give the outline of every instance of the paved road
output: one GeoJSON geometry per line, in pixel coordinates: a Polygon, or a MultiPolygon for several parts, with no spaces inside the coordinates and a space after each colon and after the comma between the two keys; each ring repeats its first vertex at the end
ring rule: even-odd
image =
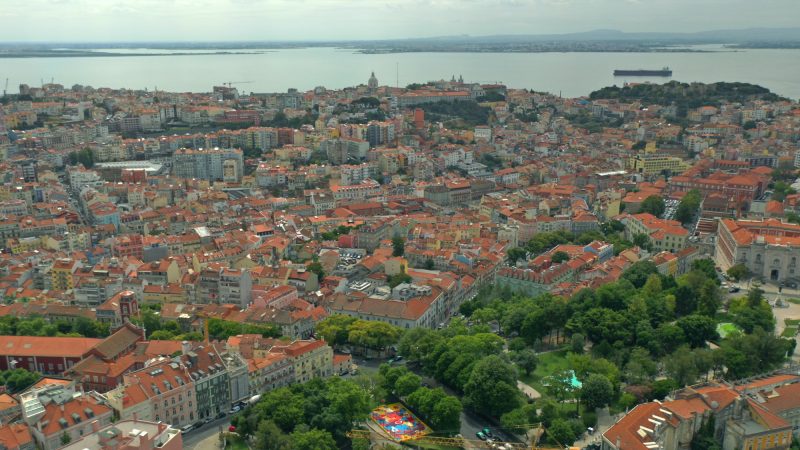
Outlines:
{"type": "Polygon", "coordinates": [[[226,432],[230,424],[230,416],[210,422],[204,425],[183,435],[183,448],[195,450],[210,450],[210,448],[218,448],[218,434],[221,430],[226,432]]]}

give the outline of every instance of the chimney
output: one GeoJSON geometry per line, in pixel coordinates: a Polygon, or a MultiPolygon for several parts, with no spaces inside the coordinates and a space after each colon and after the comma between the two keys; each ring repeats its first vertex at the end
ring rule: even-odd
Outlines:
{"type": "Polygon", "coordinates": [[[185,340],[181,342],[181,346],[182,354],[184,354],[184,355],[190,352],[191,350],[191,344],[187,341],[185,340]]]}
{"type": "Polygon", "coordinates": [[[621,438],[618,436],[616,439],[616,441],[615,446],[617,450],[620,450],[621,442],[621,438]]]}
{"type": "Polygon", "coordinates": [[[140,440],[139,445],[139,450],[153,450],[153,440],[150,436],[148,432],[142,431],[139,435],[140,440]]]}
{"type": "Polygon", "coordinates": [[[138,420],[138,412],[134,412],[133,415],[133,420],[135,424],[138,420]]]}
{"type": "Polygon", "coordinates": [[[99,431],[100,427],[99,421],[97,420],[93,420],[95,421],[92,421],[91,425],[93,433],[97,433],[99,431]]]}

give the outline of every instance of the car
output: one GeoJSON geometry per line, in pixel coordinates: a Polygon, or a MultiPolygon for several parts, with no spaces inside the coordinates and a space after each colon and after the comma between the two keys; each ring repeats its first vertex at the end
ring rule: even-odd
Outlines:
{"type": "Polygon", "coordinates": [[[399,361],[403,360],[403,356],[399,355],[398,355],[396,356],[395,356],[394,360],[395,362],[399,362],[399,361]]]}
{"type": "Polygon", "coordinates": [[[481,431],[477,431],[479,432],[476,432],[476,435],[479,439],[484,441],[487,440],[487,436],[481,431]]]}
{"type": "Polygon", "coordinates": [[[735,286],[733,287],[732,287],[727,291],[730,293],[736,293],[740,291],[740,288],[735,286]]]}
{"type": "Polygon", "coordinates": [[[195,428],[195,424],[189,424],[180,428],[181,433],[184,434],[188,433],[189,432],[195,428]]]}
{"type": "Polygon", "coordinates": [[[486,436],[490,438],[494,437],[493,433],[491,431],[488,427],[484,427],[482,431],[486,436]]]}
{"type": "Polygon", "coordinates": [[[225,411],[221,411],[217,414],[216,419],[220,419],[225,417],[226,416],[226,412],[225,411]]]}

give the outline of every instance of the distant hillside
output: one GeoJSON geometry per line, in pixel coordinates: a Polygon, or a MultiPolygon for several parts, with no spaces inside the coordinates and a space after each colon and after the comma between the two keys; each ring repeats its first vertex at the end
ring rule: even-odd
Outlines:
{"type": "MultiPolygon", "coordinates": [[[[689,33],[671,32],[626,32],[610,29],[601,29],[582,32],[554,34],[524,34],[473,36],[465,35],[389,40],[391,42],[460,42],[464,43],[533,42],[551,41],[555,42],[584,41],[656,41],[660,42],[671,41],[678,43],[735,43],[777,41],[800,41],[800,26],[791,28],[759,28],[716,30],[689,33]]],[[[386,41],[372,41],[376,42],[388,42],[386,41]]]]}
{"type": "Polygon", "coordinates": [[[615,86],[602,88],[589,94],[591,99],[615,99],[625,102],[639,101],[644,104],[675,105],[679,108],[679,116],[684,116],[686,108],[696,108],[702,106],[718,106],[724,102],[737,102],[742,103],[759,99],[769,101],[776,101],[784,99],[766,88],[754,84],[734,82],[720,82],[708,84],[700,83],[693,83],[689,84],[676,81],[671,81],[664,84],[636,84],[631,86],[619,87],[615,86]]]}

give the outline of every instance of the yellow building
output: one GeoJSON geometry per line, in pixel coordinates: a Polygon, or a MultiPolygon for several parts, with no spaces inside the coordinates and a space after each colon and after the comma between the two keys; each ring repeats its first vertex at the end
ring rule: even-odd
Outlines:
{"type": "Polygon", "coordinates": [[[143,288],[142,301],[143,304],[185,303],[187,301],[185,292],[179,284],[169,284],[165,286],[150,284],[152,285],[147,285],[143,288]]]}
{"type": "Polygon", "coordinates": [[[66,258],[55,261],[51,271],[51,281],[53,290],[64,291],[71,290],[74,286],[73,279],[73,275],[79,266],[79,262],[66,258]]]}
{"type": "Polygon", "coordinates": [[[327,377],[332,375],[333,369],[333,350],[325,341],[320,340],[316,341],[295,341],[282,349],[284,353],[290,357],[295,370],[295,382],[302,383],[309,381],[314,378],[327,377]]]}
{"type": "Polygon", "coordinates": [[[629,159],[626,167],[636,173],[652,174],[661,172],[668,169],[674,173],[680,173],[691,167],[686,163],[681,158],[663,155],[638,155],[629,159]]]}
{"type": "Polygon", "coordinates": [[[35,237],[26,237],[28,238],[10,239],[6,242],[6,246],[10,248],[12,253],[16,255],[22,253],[23,253],[42,248],[42,239],[35,237]]]}

